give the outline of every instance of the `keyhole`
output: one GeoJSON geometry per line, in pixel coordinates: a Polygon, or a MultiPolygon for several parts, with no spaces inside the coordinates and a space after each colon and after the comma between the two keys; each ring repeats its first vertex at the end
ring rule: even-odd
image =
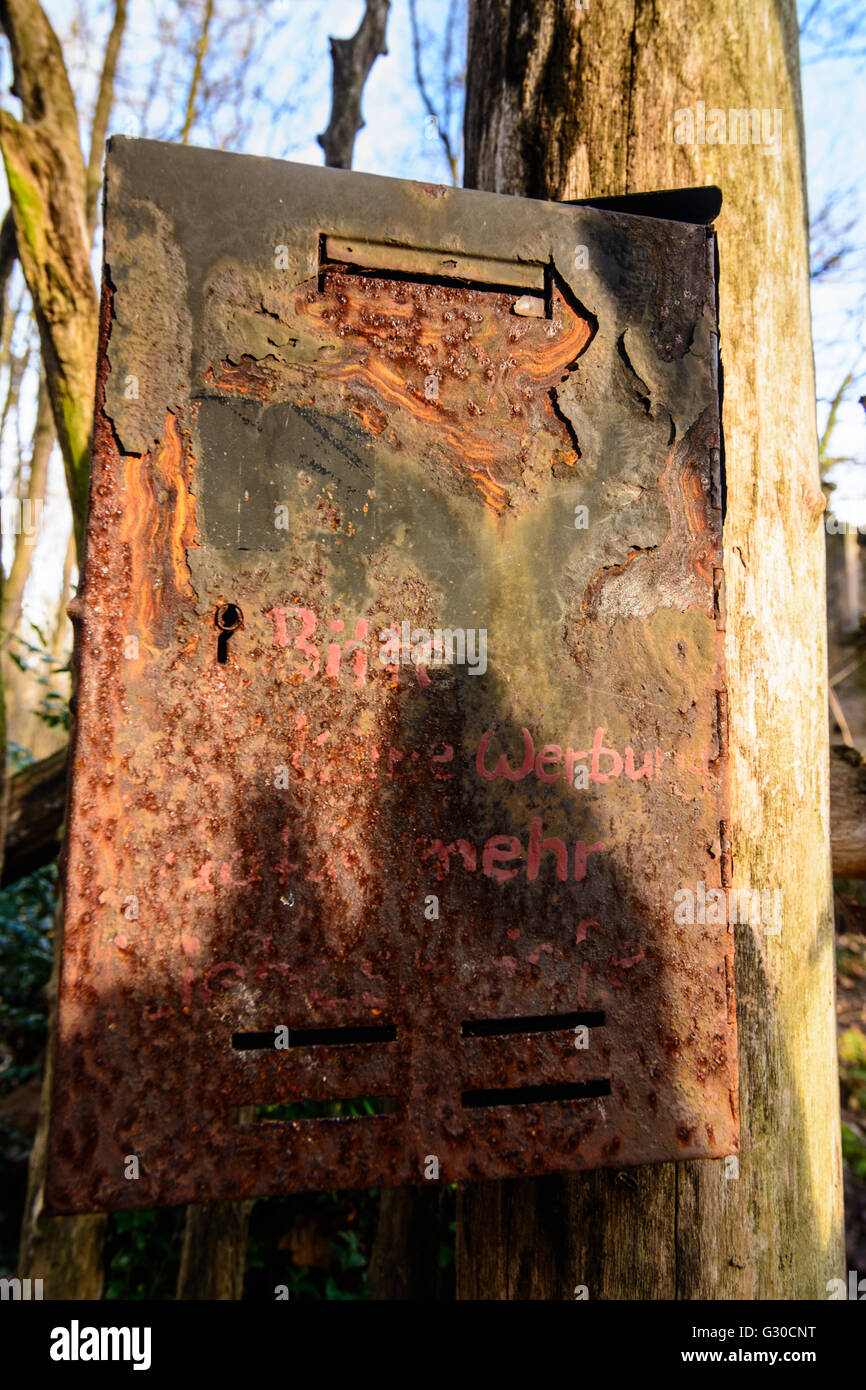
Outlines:
{"type": "Polygon", "coordinates": [[[227,661],[227,654],[228,642],[233,632],[244,625],[243,614],[241,608],[232,603],[224,603],[217,607],[214,621],[219,633],[217,651],[217,662],[223,664],[227,661]]]}

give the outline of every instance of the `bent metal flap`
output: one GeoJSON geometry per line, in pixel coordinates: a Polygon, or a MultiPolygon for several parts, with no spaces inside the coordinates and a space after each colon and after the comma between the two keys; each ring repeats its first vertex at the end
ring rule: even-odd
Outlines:
{"type": "Polygon", "coordinates": [[[80,673],[65,861],[65,925],[48,1195],[53,1211],[85,1211],[330,1188],[469,1180],[723,1155],[736,1150],[736,1068],[725,798],[727,752],[713,235],[708,228],[141,141],[113,139],[107,163],[104,281],[94,457],[83,587],[74,607],[80,673]]]}

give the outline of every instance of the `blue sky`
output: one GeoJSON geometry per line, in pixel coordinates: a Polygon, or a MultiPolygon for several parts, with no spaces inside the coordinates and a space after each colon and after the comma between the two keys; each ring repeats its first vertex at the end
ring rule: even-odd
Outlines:
{"type": "MultiPolygon", "coordinates": [[[[813,217],[833,191],[841,192],[855,225],[851,239],[856,248],[850,270],[828,284],[812,284],[812,307],[820,424],[826,416],[826,405],[850,369],[856,376],[840,416],[832,453],[866,460],[866,414],[856,399],[866,391],[866,206],[862,180],[866,165],[866,87],[863,60],[810,61],[810,48],[804,44],[803,93],[806,130],[810,213],[813,217]]],[[[843,519],[866,524],[866,462],[856,466],[839,465],[829,476],[838,486],[832,497],[833,510],[843,519]]],[[[863,1],[852,0],[852,9],[863,1]]]]}

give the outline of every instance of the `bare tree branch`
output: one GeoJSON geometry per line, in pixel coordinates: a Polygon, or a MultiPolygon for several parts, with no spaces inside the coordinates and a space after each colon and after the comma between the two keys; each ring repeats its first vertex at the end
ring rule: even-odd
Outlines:
{"type": "Polygon", "coordinates": [[[202,78],[203,65],[208,46],[210,25],[213,14],[214,0],[206,0],[205,9],[195,55],[195,60],[188,93],[184,122],[180,137],[181,143],[186,144],[196,117],[196,101],[202,78]]]}
{"type": "MultiPolygon", "coordinates": [[[[51,413],[51,406],[43,372],[40,372],[36,418],[33,433],[27,489],[27,496],[33,516],[34,505],[44,499],[50,458],[54,441],[54,432],[51,413]]],[[[34,551],[34,538],[26,535],[23,526],[16,539],[12,561],[4,587],[2,604],[3,646],[7,644],[9,636],[18,627],[24,594],[31,567],[34,551]]]]}
{"type": "MultiPolygon", "coordinates": [[[[459,179],[458,160],[452,146],[447,125],[447,117],[444,112],[442,121],[429,95],[423,74],[421,54],[421,40],[417,14],[417,0],[409,0],[409,11],[412,34],[413,54],[416,83],[423,103],[428,115],[435,123],[437,134],[443,146],[450,170],[453,186],[458,186],[459,179]]],[[[451,42],[453,22],[453,7],[449,12],[446,34],[446,55],[451,42]]],[[[445,74],[447,90],[447,70],[445,74]]]]}
{"type": "Polygon", "coordinates": [[[9,111],[0,112],[0,145],[7,176],[20,262],[33,301],[56,430],[63,458],[80,555],[86,509],[95,378],[98,313],[97,298],[90,265],[90,245],[85,208],[86,179],[76,107],[59,42],[38,0],[0,0],[0,20],[10,43],[14,76],[13,91],[22,101],[23,119],[19,121],[9,111]]]}
{"type": "Polygon", "coordinates": [[[823,0],[813,0],[806,14],[800,22],[800,35],[801,39],[807,34],[813,22],[822,7],[823,0]]]}
{"type": "Polygon", "coordinates": [[[849,371],[838,388],[830,404],[830,408],[825,425],[819,440],[819,461],[822,475],[837,463],[850,460],[844,457],[832,457],[829,453],[830,443],[838,421],[839,411],[844,400],[845,395],[853,380],[853,372],[849,371]]]}
{"type": "Polygon", "coordinates": [[[799,25],[800,40],[804,63],[832,60],[862,58],[866,53],[866,48],[861,46],[866,38],[866,11],[849,0],[812,0],[799,25]]]}
{"type": "Polygon", "coordinates": [[[367,0],[364,16],[356,33],[349,40],[331,37],[329,41],[333,68],[331,112],[328,127],[317,139],[325,153],[325,162],[328,167],[351,168],[356,135],[365,126],[361,113],[361,103],[364,87],[376,58],[387,53],[385,39],[390,0],[367,0]]]}
{"type": "Polygon", "coordinates": [[[115,0],[114,18],[106,45],[97,98],[93,116],[90,147],[86,175],[86,213],[89,233],[92,240],[96,224],[101,176],[102,156],[113,102],[116,69],[127,18],[127,0],[115,0]]]}
{"type": "Polygon", "coordinates": [[[857,218],[851,214],[851,208],[855,206],[855,194],[853,189],[840,189],[830,193],[817,215],[810,221],[810,276],[813,283],[831,278],[834,272],[847,268],[846,263],[860,250],[852,240],[857,218]]]}
{"type": "Polygon", "coordinates": [[[17,245],[13,215],[11,206],[7,211],[0,226],[0,339],[3,334],[7,291],[12,268],[17,257],[17,245]]]}
{"type": "Polygon", "coordinates": [[[831,712],[840,732],[846,748],[854,749],[855,745],[851,733],[850,727],[841,704],[834,690],[830,686],[828,694],[831,712]]]}

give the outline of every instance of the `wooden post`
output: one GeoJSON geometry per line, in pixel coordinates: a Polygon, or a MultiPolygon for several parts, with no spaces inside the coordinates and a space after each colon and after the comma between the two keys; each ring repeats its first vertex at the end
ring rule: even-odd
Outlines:
{"type": "Polygon", "coordinates": [[[720,1162],[707,1161],[468,1187],[459,1194],[458,1298],[571,1299],[582,1284],[591,1299],[823,1299],[828,1280],[844,1272],[829,834],[823,499],[819,483],[808,277],[808,239],[796,12],[793,0],[606,0],[579,8],[570,0],[470,0],[466,130],[466,185],[501,192],[564,200],[717,182],[725,197],[717,228],[727,507],[725,549],[734,883],[783,891],[785,908],[779,936],[747,924],[736,929],[742,1147],[737,1178],[720,1162]]]}
{"type": "Polygon", "coordinates": [[[176,1299],[202,1301],[226,1300],[239,1301],[242,1297],[246,1260],[249,1220],[253,1201],[217,1201],[187,1207],[180,1264],[176,1292],[176,1299]]]}

